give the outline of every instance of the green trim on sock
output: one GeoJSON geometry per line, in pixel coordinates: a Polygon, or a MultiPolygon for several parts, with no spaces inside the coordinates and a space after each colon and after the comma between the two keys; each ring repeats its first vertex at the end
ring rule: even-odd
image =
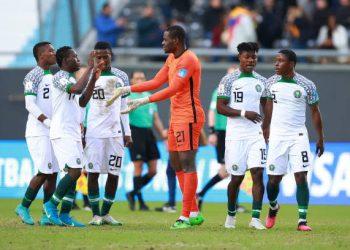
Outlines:
{"type": "Polygon", "coordinates": [[[105,197],[104,197],[101,209],[101,216],[107,215],[109,212],[114,202],[114,198],[116,197],[106,194],[105,193],[105,197]]]}
{"type": "Polygon", "coordinates": [[[99,190],[98,188],[96,189],[89,189],[88,192],[88,197],[91,208],[93,215],[100,215],[100,205],[99,207],[100,197],[99,190]]]}
{"type": "Polygon", "coordinates": [[[236,214],[236,210],[232,211],[229,211],[228,209],[227,214],[230,216],[235,216],[236,214]]]}
{"type": "Polygon", "coordinates": [[[252,217],[255,218],[259,219],[260,218],[260,214],[262,209],[262,201],[254,201],[253,199],[252,208],[252,217]]]}
{"type": "Polygon", "coordinates": [[[302,184],[297,184],[297,191],[296,193],[298,205],[298,209],[299,219],[306,220],[307,214],[308,205],[309,201],[309,190],[307,182],[302,184]]]}
{"type": "Polygon", "coordinates": [[[39,190],[35,190],[30,187],[28,187],[24,196],[22,200],[22,206],[27,207],[25,208],[29,208],[29,206],[30,206],[32,202],[35,198],[39,190]]]}

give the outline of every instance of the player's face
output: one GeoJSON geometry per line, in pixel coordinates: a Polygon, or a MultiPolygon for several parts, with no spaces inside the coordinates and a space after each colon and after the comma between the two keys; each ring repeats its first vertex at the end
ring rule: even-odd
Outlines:
{"type": "Polygon", "coordinates": [[[175,39],[171,38],[168,31],[165,31],[163,35],[163,39],[162,43],[163,49],[165,53],[170,53],[174,52],[176,43],[175,44],[175,39]]]}
{"type": "Polygon", "coordinates": [[[111,65],[111,54],[109,50],[96,50],[95,59],[95,64],[99,64],[101,61],[105,63],[104,64],[102,71],[104,71],[110,69],[111,65]]]}
{"type": "Polygon", "coordinates": [[[52,45],[48,44],[44,46],[43,51],[41,55],[41,56],[49,65],[53,65],[56,64],[56,54],[55,50],[52,45]]]}
{"type": "Polygon", "coordinates": [[[239,58],[240,64],[241,69],[245,72],[252,72],[254,69],[257,63],[257,53],[254,51],[243,51],[243,52],[239,54],[239,58]]]}
{"type": "Polygon", "coordinates": [[[293,62],[290,62],[286,56],[280,53],[276,56],[275,61],[275,71],[277,75],[287,75],[292,71],[294,66],[293,62]]]}
{"type": "Polygon", "coordinates": [[[131,83],[132,85],[144,82],[145,80],[146,82],[146,78],[144,73],[142,72],[136,72],[133,74],[133,78],[131,79],[131,83]]]}
{"type": "Polygon", "coordinates": [[[77,54],[74,50],[70,50],[68,55],[66,59],[66,63],[68,67],[70,72],[75,72],[79,70],[80,68],[80,61],[77,54]]]}

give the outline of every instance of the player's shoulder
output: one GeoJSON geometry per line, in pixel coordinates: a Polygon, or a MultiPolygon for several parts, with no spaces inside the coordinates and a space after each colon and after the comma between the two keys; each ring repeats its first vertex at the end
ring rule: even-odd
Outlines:
{"type": "Polygon", "coordinates": [[[255,71],[253,71],[253,74],[254,78],[255,78],[260,81],[264,83],[267,81],[267,78],[261,75],[255,71]]]}
{"type": "Polygon", "coordinates": [[[183,59],[188,61],[191,62],[198,63],[199,61],[198,57],[197,56],[194,52],[190,50],[186,50],[184,54],[184,55],[183,59]]]}
{"type": "Polygon", "coordinates": [[[25,82],[29,81],[34,83],[39,84],[42,79],[44,75],[44,71],[41,67],[37,66],[35,67],[27,73],[24,79],[25,82]]]}
{"type": "Polygon", "coordinates": [[[276,74],[272,76],[268,78],[267,77],[266,84],[269,88],[270,87],[274,84],[278,82],[282,77],[279,75],[276,74]]]}
{"type": "Polygon", "coordinates": [[[238,80],[241,73],[239,69],[235,69],[237,70],[232,71],[234,72],[228,73],[222,78],[221,82],[228,83],[232,83],[237,80],[238,80]]]}
{"type": "Polygon", "coordinates": [[[294,79],[298,85],[299,85],[303,87],[314,87],[315,85],[313,81],[298,73],[295,73],[294,79]]]}
{"type": "Polygon", "coordinates": [[[113,67],[111,67],[111,73],[122,80],[123,81],[125,85],[129,85],[129,79],[127,73],[117,68],[113,67]]]}
{"type": "Polygon", "coordinates": [[[55,74],[54,75],[54,80],[56,79],[67,78],[68,80],[69,76],[69,73],[65,71],[61,70],[60,70],[55,74]]]}

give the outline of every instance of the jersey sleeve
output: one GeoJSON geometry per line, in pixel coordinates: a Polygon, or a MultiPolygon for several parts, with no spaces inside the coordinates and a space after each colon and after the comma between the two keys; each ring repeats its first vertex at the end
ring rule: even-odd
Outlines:
{"type": "Polygon", "coordinates": [[[64,92],[70,93],[70,90],[72,86],[76,83],[75,79],[73,77],[69,77],[69,75],[63,74],[60,72],[59,72],[54,76],[53,81],[53,86],[59,89],[64,92]]]}
{"type": "Polygon", "coordinates": [[[231,96],[232,82],[234,82],[230,80],[230,75],[225,75],[221,80],[218,87],[217,94],[217,98],[220,99],[227,99],[229,100],[231,96]]]}
{"type": "Polygon", "coordinates": [[[315,104],[319,102],[319,97],[315,84],[311,81],[310,80],[306,86],[305,85],[307,95],[306,98],[308,104],[311,105],[315,104]]]}
{"type": "Polygon", "coordinates": [[[215,89],[212,94],[212,96],[209,109],[213,111],[217,110],[216,109],[217,95],[217,89],[215,89]]]}
{"type": "Polygon", "coordinates": [[[32,95],[36,96],[38,92],[39,85],[42,79],[43,74],[41,74],[39,70],[35,69],[34,69],[26,75],[23,82],[24,88],[24,95],[32,95]]]}
{"type": "Polygon", "coordinates": [[[276,78],[277,76],[275,75],[273,76],[272,76],[265,81],[265,90],[264,92],[265,98],[272,99],[273,99],[272,97],[271,90],[271,86],[276,82],[276,78]]]}
{"type": "Polygon", "coordinates": [[[197,62],[192,59],[191,57],[187,56],[181,61],[177,64],[173,78],[171,80],[172,83],[170,87],[170,85],[166,88],[150,96],[150,101],[153,102],[161,101],[169,98],[177,93],[177,91],[181,89],[184,85],[184,84],[188,83],[194,72],[196,68],[197,62]]]}
{"type": "Polygon", "coordinates": [[[264,77],[254,72],[254,73],[256,77],[262,84],[264,89],[263,89],[262,93],[261,98],[268,98],[267,83],[267,79],[264,77]]]}

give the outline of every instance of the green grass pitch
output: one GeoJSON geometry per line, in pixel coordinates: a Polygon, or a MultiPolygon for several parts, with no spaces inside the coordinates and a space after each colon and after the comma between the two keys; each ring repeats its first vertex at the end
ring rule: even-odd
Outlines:
{"type": "MultiPolygon", "coordinates": [[[[262,231],[256,231],[248,228],[250,213],[238,214],[237,219],[237,228],[233,230],[228,230],[223,227],[226,214],[226,207],[225,203],[217,204],[204,203],[203,214],[206,219],[205,223],[201,226],[185,230],[173,231],[168,228],[176,219],[179,214],[172,214],[156,212],[129,212],[126,202],[116,202],[112,208],[112,215],[125,223],[122,227],[101,226],[103,227],[70,228],[30,226],[24,225],[14,213],[14,209],[20,200],[0,200],[0,249],[143,249],[284,249],[350,249],[350,207],[344,206],[310,206],[309,211],[309,222],[313,229],[313,232],[296,232],[297,210],[296,206],[288,205],[283,205],[278,217],[277,223],[274,229],[262,231]]],[[[81,211],[73,211],[73,216],[83,222],[87,223],[91,216],[90,212],[81,211]]],[[[37,220],[41,214],[41,200],[33,203],[31,210],[32,216],[37,220]]],[[[266,204],[263,209],[262,219],[266,217],[267,207],[266,204]]],[[[148,203],[153,208],[161,203],[148,203]]]]}

